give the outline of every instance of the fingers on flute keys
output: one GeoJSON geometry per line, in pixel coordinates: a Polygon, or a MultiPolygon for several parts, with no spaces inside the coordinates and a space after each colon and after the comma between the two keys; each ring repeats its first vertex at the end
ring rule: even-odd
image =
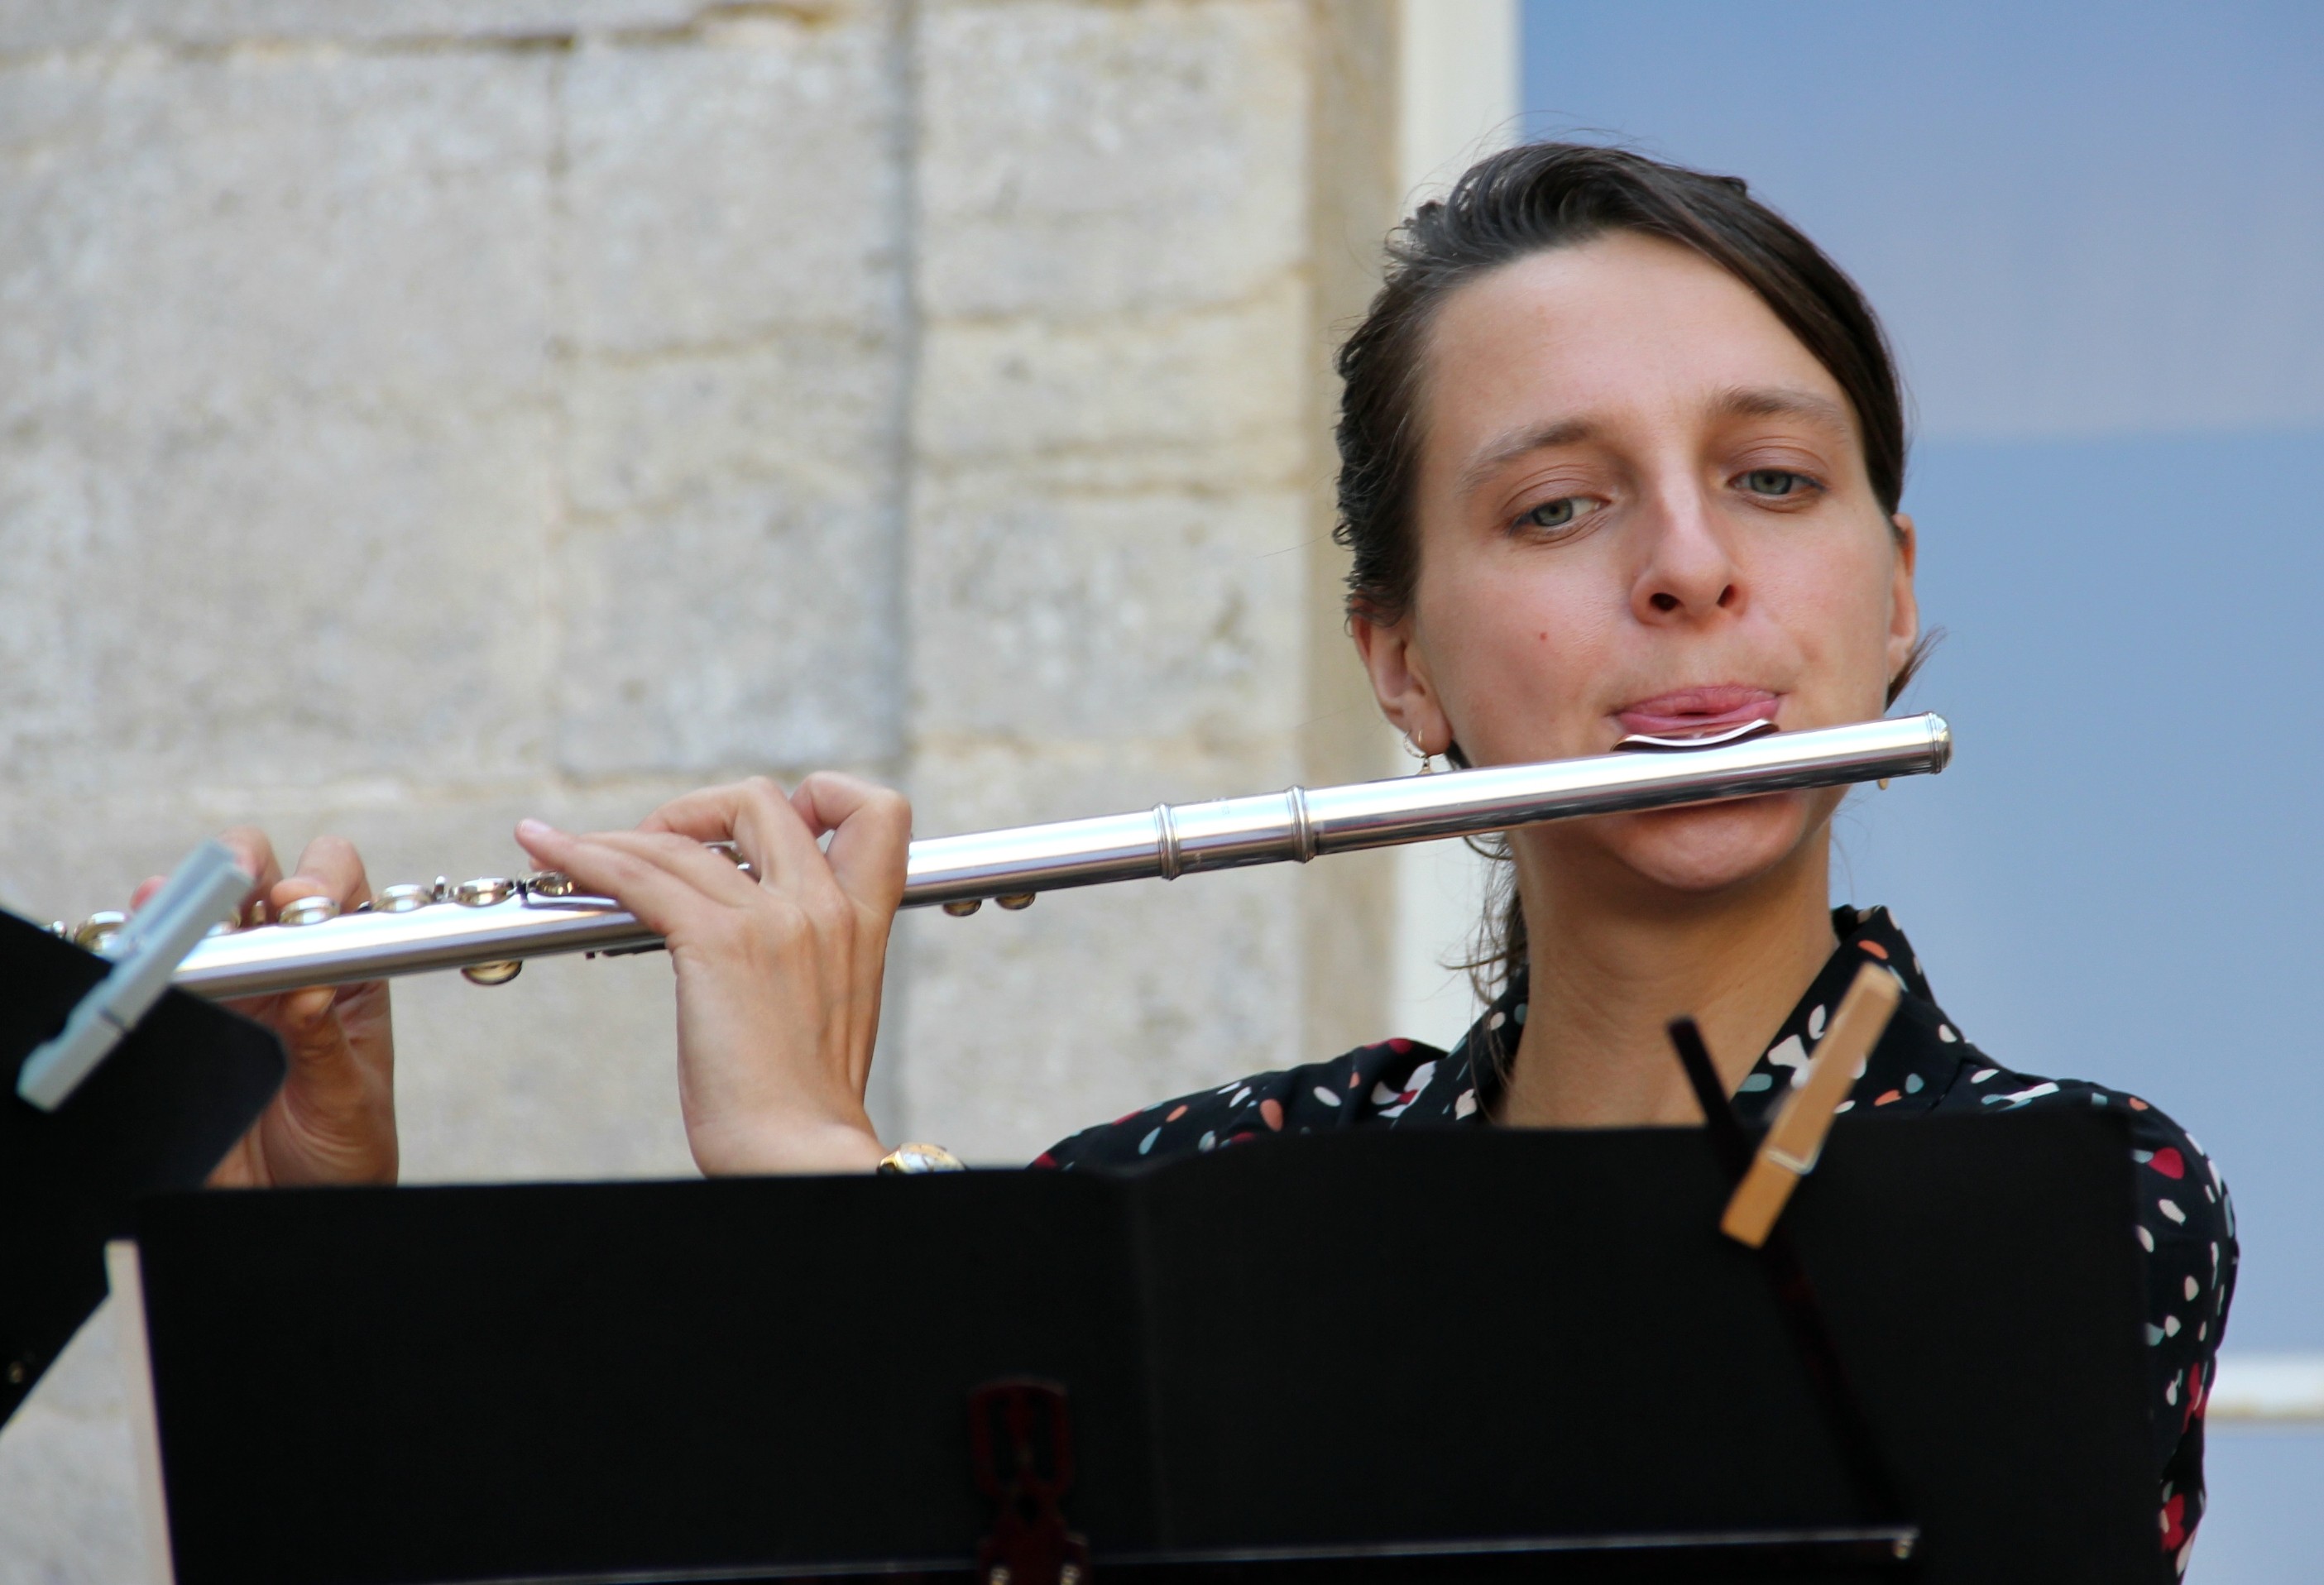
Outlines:
{"type": "Polygon", "coordinates": [[[669,803],[635,831],[572,834],[528,820],[517,837],[536,862],[570,875],[584,889],[613,897],[668,942],[678,980],[679,1081],[688,1137],[698,1164],[709,1173],[868,1169],[883,1153],[862,1101],[877,1027],[881,971],[892,912],[901,895],[909,811],[899,796],[849,778],[817,775],[789,794],[765,778],[701,790],[669,803]],[[749,874],[705,843],[730,842],[752,868],[749,874]]]}
{"type": "MultiPolygon", "coordinates": [[[[327,835],[310,842],[301,854],[297,868],[286,876],[269,837],[256,827],[237,826],[222,833],[218,839],[234,854],[236,864],[254,879],[237,910],[235,922],[244,926],[275,922],[290,904],[309,898],[327,898],[337,912],[351,912],[372,900],[372,892],[361,855],[347,839],[327,835]]],[[[132,912],[144,906],[167,878],[152,875],[140,884],[131,897],[132,912]]]]}
{"type": "MultiPolygon", "coordinates": [[[[286,1083],[263,1117],[213,1172],[212,1184],[226,1186],[394,1182],[400,1153],[393,1102],[392,1018],[385,982],[321,986],[235,1002],[236,1009],[266,1024],[281,1037],[290,1065],[286,1083]]],[[[290,906],[309,898],[325,898],[336,912],[350,912],[373,899],[367,874],[357,849],[343,837],[325,836],[309,843],[288,875],[264,833],[244,825],[219,837],[254,882],[236,917],[244,925],[277,922],[290,906]]],[[[151,883],[139,889],[140,903],[152,894],[151,883]]]]}
{"type": "Polygon", "coordinates": [[[517,839],[537,863],[568,875],[583,891],[614,897],[650,929],[681,948],[717,927],[718,915],[747,907],[760,898],[758,885],[726,858],[693,839],[671,834],[639,831],[571,834],[530,818],[517,825],[517,839]]]}

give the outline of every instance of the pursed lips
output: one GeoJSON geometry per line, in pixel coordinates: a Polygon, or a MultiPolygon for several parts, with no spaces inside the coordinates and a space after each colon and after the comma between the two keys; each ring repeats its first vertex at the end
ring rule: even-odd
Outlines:
{"type": "Polygon", "coordinates": [[[1782,697],[1769,689],[1736,685],[1710,685],[1673,690],[1624,705],[1613,713],[1626,733],[1663,736],[1683,736],[1720,732],[1757,721],[1775,719],[1782,697]]]}

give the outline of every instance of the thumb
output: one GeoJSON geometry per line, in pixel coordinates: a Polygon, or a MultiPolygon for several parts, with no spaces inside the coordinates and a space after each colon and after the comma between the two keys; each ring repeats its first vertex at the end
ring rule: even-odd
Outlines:
{"type": "Polygon", "coordinates": [[[336,991],[327,985],[285,993],[279,1003],[273,1024],[282,1039],[290,1063],[286,1087],[295,1092],[300,1110],[318,1121],[360,1107],[364,1098],[364,1081],[341,1023],[334,1015],[336,991]]]}

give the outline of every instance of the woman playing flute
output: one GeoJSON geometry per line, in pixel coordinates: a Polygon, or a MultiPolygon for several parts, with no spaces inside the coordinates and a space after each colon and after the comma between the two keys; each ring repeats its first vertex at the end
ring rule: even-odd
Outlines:
{"type": "MultiPolygon", "coordinates": [[[[1489,157],[1397,231],[1382,290],[1341,352],[1339,539],[1351,552],[1350,631],[1381,709],[1417,753],[1480,766],[1602,754],[1628,733],[1702,734],[1762,720],[1799,730],[1876,717],[1902,690],[1922,656],[1901,392],[1882,329],[1850,281],[1804,236],[1733,181],[1599,147],[1540,143],[1489,157]]],[[[2236,1272],[2236,1240],[2224,1184],[2189,1136],[2139,1097],[2007,1070],[1969,1042],[1939,1006],[1911,945],[1884,909],[1829,908],[1831,822],[1842,793],[1831,788],[1538,826],[1509,834],[1514,899],[1498,921],[1490,1008],[1449,1052],[1399,1039],[1160,1103],[1061,1141],[1036,1164],[1060,1168],[1147,1161],[1338,1129],[1646,1126],[1700,1119],[1665,1033],[1674,1015],[1694,1016],[1744,1115],[1763,1121],[1802,1069],[1851,978],[1868,961],[1895,972],[1904,1000],[1844,1105],[1898,1116],[2070,1106],[2126,1112],[2136,1148],[2160,1544],[2182,1569],[2202,1507],[2202,1411],[2236,1272]]],[[[904,880],[909,810],[895,791],[820,773],[787,792],[761,779],[680,797],[630,832],[572,834],[528,820],[516,834],[533,859],[616,899],[668,940],[677,978],[680,1096],[692,1153],[707,1174],[871,1171],[889,1154],[864,1110],[887,944],[904,880]],[[701,844],[735,841],[756,878],[701,844]]],[[[379,985],[290,993],[260,1007],[294,1054],[292,1083],[219,1174],[233,1184],[392,1178],[395,1165],[387,992],[379,985]]],[[[257,832],[233,834],[272,908],[317,894],[352,907],[369,896],[359,860],[344,842],[318,843],[285,877],[257,832]]]]}

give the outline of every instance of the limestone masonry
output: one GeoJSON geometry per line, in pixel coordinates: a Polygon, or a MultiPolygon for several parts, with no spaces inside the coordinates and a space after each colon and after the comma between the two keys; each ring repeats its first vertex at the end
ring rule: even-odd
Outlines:
{"type": "MultiPolygon", "coordinates": [[[[677,791],[741,774],[844,766],[904,786],[924,834],[1390,772],[1396,766],[1341,632],[1328,508],[1332,331],[1360,308],[1397,197],[1391,14],[1384,0],[685,5],[645,0],[0,0],[0,901],[46,919],[111,905],[221,824],[257,819],[289,850],[327,830],[355,837],[381,880],[509,872],[517,817],[626,825],[677,791]]],[[[1381,1030],[1389,871],[1365,860],[1047,898],[1027,914],[911,917],[899,934],[874,1103],[885,1128],[1001,1161],[1171,1092],[1340,1049],[1381,1030]]],[[[684,1174],[665,963],[542,962],[500,991],[431,979],[396,992],[407,1173],[414,1180],[684,1174]]],[[[0,1584],[126,1580],[143,1567],[109,1322],[99,1320],[0,1439],[0,1584]]]]}

